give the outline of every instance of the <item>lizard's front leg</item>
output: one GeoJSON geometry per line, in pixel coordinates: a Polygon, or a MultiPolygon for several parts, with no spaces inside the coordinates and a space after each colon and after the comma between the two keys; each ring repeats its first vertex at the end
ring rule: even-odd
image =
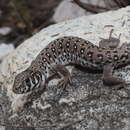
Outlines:
{"type": "Polygon", "coordinates": [[[61,79],[58,83],[57,86],[57,91],[55,95],[52,100],[52,101],[56,103],[61,97],[64,92],[64,91],[69,83],[70,85],[71,83],[71,75],[69,71],[66,67],[67,66],[63,65],[58,64],[58,65],[53,66],[53,72],[52,76],[51,76],[48,78],[48,83],[49,81],[49,80],[54,79],[56,75],[57,76],[61,79]]]}
{"type": "MultiPolygon", "coordinates": [[[[67,66],[63,65],[57,64],[59,65],[56,65],[53,67],[54,75],[56,74],[57,75],[61,78],[61,80],[58,84],[57,86],[60,87],[64,88],[64,90],[69,82],[71,85],[71,75],[69,71],[66,67],[67,66]]],[[[50,76],[50,78],[51,78],[51,77],[50,76]]]]}

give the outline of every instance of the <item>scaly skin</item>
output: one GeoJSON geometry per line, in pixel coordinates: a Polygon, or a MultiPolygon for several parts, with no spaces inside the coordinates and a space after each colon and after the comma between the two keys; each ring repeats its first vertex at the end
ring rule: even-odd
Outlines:
{"type": "Polygon", "coordinates": [[[71,64],[72,65],[78,65],[96,70],[103,70],[104,82],[110,82],[107,84],[112,84],[116,85],[125,83],[124,81],[114,77],[112,77],[112,70],[130,63],[130,46],[127,46],[119,48],[109,48],[99,47],[94,45],[90,42],[78,37],[68,36],[70,37],[65,37],[59,38],[49,43],[49,45],[39,53],[35,60],[33,60],[30,66],[24,71],[16,76],[15,79],[13,87],[13,92],[19,94],[26,93],[31,91],[35,89],[45,85],[50,77],[56,74],[62,75],[66,80],[65,81],[65,85],[69,81],[69,73],[65,68],[64,70],[64,66],[71,64]],[[60,65],[61,69],[59,71],[57,65],[58,67],[60,65]]]}

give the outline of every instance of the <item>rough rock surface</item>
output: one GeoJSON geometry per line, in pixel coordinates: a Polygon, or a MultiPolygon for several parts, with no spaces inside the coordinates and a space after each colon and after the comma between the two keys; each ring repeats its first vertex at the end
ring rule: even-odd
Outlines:
{"type": "MultiPolygon", "coordinates": [[[[26,69],[39,52],[51,41],[59,37],[64,36],[69,36],[71,35],[81,37],[90,41],[97,45],[101,38],[108,38],[110,30],[114,29],[113,37],[118,37],[121,32],[121,43],[125,42],[129,42],[130,38],[130,17],[129,13],[130,11],[130,7],[126,7],[128,8],[121,9],[117,11],[113,11],[87,17],[83,17],[70,21],[68,21],[48,27],[35,35],[31,38],[27,40],[8,56],[5,59],[0,66],[0,105],[0,123],[7,125],[4,127],[0,127],[3,130],[2,128],[6,128],[8,130],[130,130],[130,100],[128,95],[125,90],[115,90],[102,84],[102,74],[95,73],[90,73],[78,69],[74,69],[72,74],[72,78],[73,84],[67,87],[66,91],[63,92],[62,96],[58,99],[58,93],[59,89],[54,86],[49,86],[45,92],[39,97],[35,98],[36,95],[31,95],[30,98],[34,98],[33,102],[27,102],[26,95],[16,95],[11,91],[14,77],[20,72],[26,69]]],[[[120,70],[121,74],[117,69],[116,74],[129,81],[130,81],[129,76],[130,73],[129,66],[125,68],[120,70]]]]}
{"type": "Polygon", "coordinates": [[[3,58],[4,60],[5,55],[6,56],[14,50],[14,48],[13,44],[10,44],[8,45],[4,43],[0,43],[0,62],[1,62],[3,58]]]}
{"type": "MultiPolygon", "coordinates": [[[[73,1],[71,0],[63,0],[57,7],[55,10],[55,12],[52,18],[56,23],[58,23],[62,21],[73,19],[79,17],[87,15],[92,15],[93,13],[82,8],[73,1]]],[[[105,8],[109,7],[110,8],[107,2],[105,5],[104,0],[91,0],[93,1],[87,0],[80,0],[81,2],[89,4],[101,6],[102,7],[107,7],[105,8]]],[[[114,6],[112,7],[117,6],[113,3],[110,4],[114,6]]]]}
{"type": "Polygon", "coordinates": [[[92,13],[89,13],[85,10],[80,7],[75,3],[70,0],[63,0],[58,6],[55,10],[55,12],[53,16],[53,20],[57,23],[63,21],[72,19],[77,18],[77,17],[87,15],[92,13]]]}

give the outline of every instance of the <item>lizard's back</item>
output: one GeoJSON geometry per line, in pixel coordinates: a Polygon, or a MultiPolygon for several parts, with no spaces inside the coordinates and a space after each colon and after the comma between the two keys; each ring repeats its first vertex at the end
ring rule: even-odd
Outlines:
{"type": "Polygon", "coordinates": [[[114,67],[117,67],[121,65],[129,63],[128,62],[128,48],[122,50],[119,48],[112,49],[104,48],[99,47],[95,45],[88,41],[78,37],[68,36],[70,37],[65,37],[59,38],[49,43],[49,45],[44,49],[43,49],[32,63],[32,66],[42,66],[40,67],[44,69],[47,67],[51,68],[53,65],[60,64],[65,65],[70,64],[74,64],[81,65],[81,66],[89,68],[94,69],[102,70],[104,65],[112,63],[114,67]]]}

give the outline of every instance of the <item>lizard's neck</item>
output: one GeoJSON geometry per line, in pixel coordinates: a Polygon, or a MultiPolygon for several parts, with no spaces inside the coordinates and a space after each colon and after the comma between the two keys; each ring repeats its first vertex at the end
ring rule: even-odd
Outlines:
{"type": "Polygon", "coordinates": [[[34,74],[34,76],[38,73],[40,75],[41,79],[40,83],[41,81],[40,85],[44,86],[47,78],[47,76],[45,72],[46,69],[42,67],[44,66],[37,65],[39,64],[34,62],[36,61],[33,61],[28,69],[33,72],[31,72],[32,74],[32,78],[34,74]]]}

